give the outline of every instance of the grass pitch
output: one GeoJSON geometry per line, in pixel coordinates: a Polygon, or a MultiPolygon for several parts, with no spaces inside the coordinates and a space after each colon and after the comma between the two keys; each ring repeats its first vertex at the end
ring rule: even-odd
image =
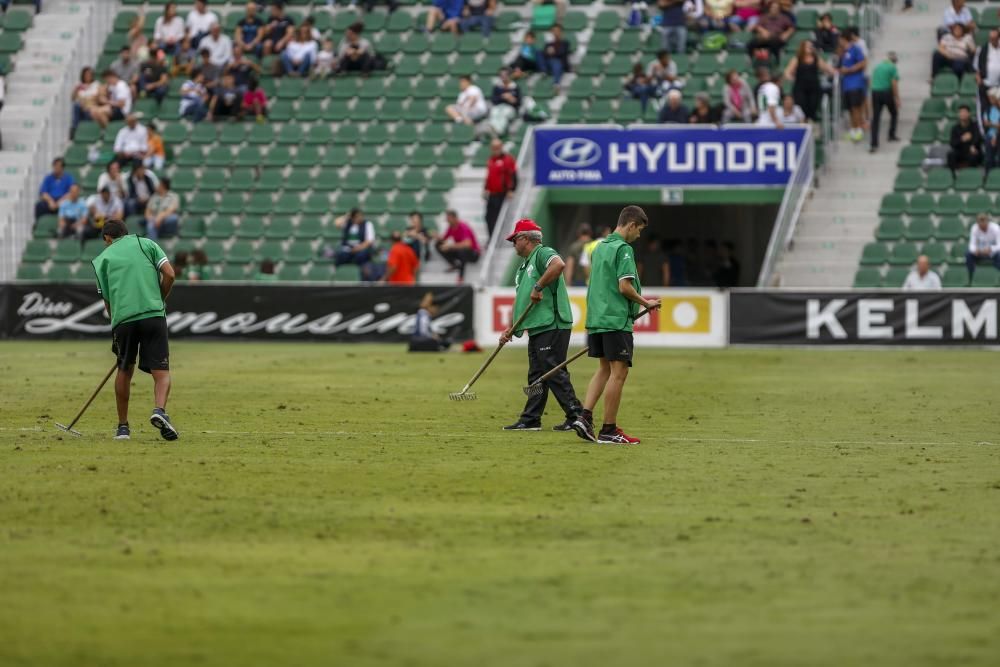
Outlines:
{"type": "MultiPolygon", "coordinates": [[[[54,430],[53,421],[69,421],[112,361],[107,343],[0,343],[0,665],[348,665],[880,665],[993,665],[1000,654],[1000,384],[995,353],[976,351],[639,351],[619,423],[644,441],[636,448],[589,445],[569,433],[501,433],[523,406],[524,351],[507,349],[476,386],[479,402],[450,403],[484,356],[408,355],[395,348],[317,344],[173,343],[174,389],[169,411],[183,435],[176,444],[163,443],[148,424],[152,381],[139,375],[133,391],[132,442],[114,442],[113,393],[109,385],[79,425],[80,440],[54,430]]],[[[570,367],[581,395],[594,363],[584,359],[570,367]]],[[[547,428],[561,416],[549,409],[547,428]]]]}

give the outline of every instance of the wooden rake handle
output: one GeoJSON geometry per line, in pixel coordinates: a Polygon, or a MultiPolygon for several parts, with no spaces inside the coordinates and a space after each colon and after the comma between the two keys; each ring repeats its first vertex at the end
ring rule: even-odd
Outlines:
{"type": "MultiPolygon", "coordinates": [[[[498,354],[505,344],[502,341],[491,354],[464,388],[461,393],[467,392],[478,379],[482,375],[498,354]]],[[[531,301],[528,306],[519,318],[515,322],[511,328],[513,331],[517,329],[525,319],[536,303],[531,301]]]]}

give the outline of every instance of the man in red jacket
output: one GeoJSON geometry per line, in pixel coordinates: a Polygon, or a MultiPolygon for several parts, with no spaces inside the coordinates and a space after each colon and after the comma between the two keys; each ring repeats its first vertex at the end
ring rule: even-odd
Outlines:
{"type": "Polygon", "coordinates": [[[504,152],[502,142],[498,139],[494,139],[491,144],[491,153],[487,165],[487,174],[484,189],[484,197],[487,203],[485,217],[490,236],[492,237],[496,223],[499,217],[504,201],[511,196],[517,185],[517,175],[516,162],[512,156],[504,152]]]}

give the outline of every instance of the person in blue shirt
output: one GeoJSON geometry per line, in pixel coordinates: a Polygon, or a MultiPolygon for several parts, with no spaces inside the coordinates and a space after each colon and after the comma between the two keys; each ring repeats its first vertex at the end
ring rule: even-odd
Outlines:
{"type": "Polygon", "coordinates": [[[446,351],[450,346],[450,341],[434,332],[432,326],[432,321],[438,312],[438,308],[434,301],[434,294],[427,291],[420,303],[414,323],[414,328],[410,339],[409,352],[439,352],[446,351]]]}
{"type": "Polygon", "coordinates": [[[858,43],[857,35],[853,29],[846,29],[841,34],[840,38],[843,51],[840,61],[839,72],[841,76],[841,86],[844,106],[849,112],[851,129],[848,136],[853,142],[859,142],[864,138],[863,125],[863,114],[866,96],[866,84],[865,70],[867,63],[865,53],[858,43]]]}
{"type": "Polygon", "coordinates": [[[460,26],[462,15],[465,5],[465,0],[433,0],[433,5],[428,11],[425,29],[428,33],[433,31],[437,26],[442,31],[450,31],[457,36],[460,31],[460,26]]]}
{"type": "Polygon", "coordinates": [[[522,45],[519,49],[517,58],[511,63],[510,67],[513,72],[513,78],[516,80],[529,73],[539,71],[539,53],[536,47],[536,38],[535,34],[532,30],[528,30],[525,34],[522,45]]]}
{"type": "Polygon", "coordinates": [[[1000,87],[994,87],[987,90],[987,97],[989,101],[989,109],[984,112],[983,125],[986,130],[985,141],[985,152],[986,162],[985,167],[987,175],[992,168],[1000,166],[1000,129],[1000,87]]]}
{"type": "Polygon", "coordinates": [[[64,170],[65,164],[61,157],[57,157],[52,164],[52,172],[43,178],[39,191],[39,198],[35,206],[35,216],[36,220],[42,216],[56,214],[60,204],[67,196],[71,187],[75,182],[74,178],[64,170]]]}
{"type": "Polygon", "coordinates": [[[58,208],[58,239],[74,236],[78,228],[86,223],[88,211],[86,204],[80,197],[80,186],[74,183],[70,188],[67,196],[60,204],[58,208]]]}

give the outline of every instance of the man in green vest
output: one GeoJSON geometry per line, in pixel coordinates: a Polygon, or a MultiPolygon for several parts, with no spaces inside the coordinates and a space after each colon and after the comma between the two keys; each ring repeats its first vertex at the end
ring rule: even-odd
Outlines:
{"type": "Polygon", "coordinates": [[[112,349],[117,356],[118,371],[115,386],[119,425],[114,439],[125,440],[130,439],[128,412],[131,382],[137,358],[140,370],[153,375],[155,408],[149,422],[159,430],[165,440],[176,440],[179,435],[165,411],[170,388],[169,351],[164,301],[169,294],[175,279],[174,270],[161,248],[151,240],[128,234],[125,224],[120,221],[107,221],[101,230],[106,247],[92,263],[96,273],[99,292],[102,296],[111,320],[113,340],[112,349]]]}
{"type": "Polygon", "coordinates": [[[638,444],[640,440],[627,435],[616,423],[623,388],[633,356],[633,322],[641,308],[659,308],[659,299],[643,298],[633,249],[630,244],[637,240],[649,222],[647,216],[641,207],[627,206],[621,212],[615,231],[600,242],[591,255],[591,272],[587,295],[586,327],[588,334],[588,356],[600,359],[600,366],[590,382],[581,414],[573,423],[573,428],[581,438],[593,442],[612,444],[638,444]],[[603,393],[604,397],[604,423],[599,433],[595,435],[592,411],[603,393]]]}
{"type": "MultiPolygon", "coordinates": [[[[501,334],[501,341],[505,343],[527,331],[529,336],[528,344],[529,364],[528,383],[532,384],[545,373],[566,360],[573,321],[570,303],[563,275],[565,264],[555,250],[542,244],[542,229],[532,220],[524,219],[517,222],[513,233],[507,237],[523,261],[515,276],[516,296],[511,320],[515,323],[532,302],[536,304],[516,331],[512,326],[501,334]]],[[[529,397],[520,418],[513,424],[502,428],[509,431],[541,431],[541,418],[551,389],[565,414],[565,421],[553,427],[554,431],[570,431],[581,409],[567,371],[563,369],[545,382],[543,392],[529,397]]]]}

